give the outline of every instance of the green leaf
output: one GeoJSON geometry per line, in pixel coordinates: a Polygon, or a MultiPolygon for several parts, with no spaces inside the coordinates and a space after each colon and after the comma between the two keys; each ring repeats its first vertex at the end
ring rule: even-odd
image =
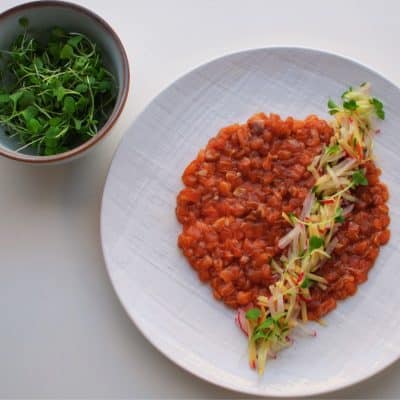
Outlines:
{"type": "Polygon", "coordinates": [[[46,131],[45,136],[45,141],[46,147],[54,147],[58,146],[58,145],[60,138],[58,137],[60,133],[61,130],[57,127],[56,126],[52,126],[46,131]]]}
{"type": "Polygon", "coordinates": [[[349,93],[353,91],[353,88],[350,86],[346,91],[342,93],[341,97],[342,99],[346,97],[345,96],[349,93]]]}
{"type": "Polygon", "coordinates": [[[311,236],[309,240],[309,244],[308,249],[309,253],[323,246],[324,245],[324,241],[323,238],[316,236],[311,236]]]}
{"type": "Polygon", "coordinates": [[[73,67],[76,70],[80,70],[85,67],[87,62],[88,62],[87,58],[83,57],[77,57],[74,62],[73,67]]]}
{"type": "Polygon", "coordinates": [[[384,120],[385,116],[385,113],[383,107],[383,103],[379,100],[377,98],[373,98],[370,100],[371,104],[373,104],[375,111],[376,114],[379,119],[384,120]]]}
{"type": "Polygon", "coordinates": [[[28,106],[22,113],[23,117],[27,123],[30,119],[37,117],[38,112],[37,108],[31,105],[32,106],[28,106]]]}
{"type": "Polygon", "coordinates": [[[45,147],[44,155],[49,156],[54,155],[58,153],[57,146],[58,145],[54,146],[50,146],[46,144],[46,149],[45,147]]]}
{"type": "Polygon", "coordinates": [[[358,107],[356,101],[352,99],[353,100],[345,101],[343,103],[343,108],[344,108],[350,111],[355,111],[358,107]]]}
{"type": "Polygon", "coordinates": [[[51,118],[47,121],[50,127],[58,127],[60,124],[62,120],[60,117],[55,117],[51,118]]]}
{"type": "Polygon", "coordinates": [[[81,111],[83,111],[86,107],[88,104],[88,99],[84,97],[80,97],[76,104],[76,108],[81,111]]]}
{"type": "Polygon", "coordinates": [[[339,108],[337,104],[331,99],[329,99],[327,104],[330,116],[338,112],[339,110],[339,108]]]}
{"type": "Polygon", "coordinates": [[[63,107],[63,111],[70,115],[71,115],[75,112],[76,108],[76,103],[73,97],[69,96],[67,96],[64,98],[63,107]]]}
{"type": "Polygon", "coordinates": [[[327,155],[333,155],[339,153],[340,151],[341,150],[339,145],[337,144],[327,147],[325,151],[327,155]]]}
{"type": "Polygon", "coordinates": [[[70,59],[72,57],[73,53],[73,49],[69,44],[65,44],[67,45],[64,45],[62,49],[61,48],[60,57],[62,59],[70,59]]]}
{"type": "Polygon", "coordinates": [[[41,57],[39,56],[35,56],[34,61],[34,65],[39,69],[43,68],[43,61],[41,57]]]}
{"type": "Polygon", "coordinates": [[[94,76],[90,76],[86,79],[88,79],[88,83],[91,85],[92,85],[96,82],[96,78],[94,76]]]}
{"type": "Polygon", "coordinates": [[[308,288],[312,285],[312,281],[310,279],[306,278],[305,278],[301,284],[300,287],[304,289],[308,288]]]}
{"type": "Polygon", "coordinates": [[[343,209],[340,207],[339,206],[336,210],[335,214],[334,221],[338,223],[342,223],[346,220],[345,219],[343,215],[343,209]]]}
{"type": "Polygon", "coordinates": [[[40,129],[41,129],[41,125],[39,121],[35,118],[30,118],[27,122],[26,124],[29,131],[35,134],[39,133],[40,129]]]}
{"type": "Polygon", "coordinates": [[[354,186],[359,186],[359,185],[363,186],[367,186],[368,185],[368,181],[362,170],[361,169],[356,171],[352,174],[352,182],[354,186]]]}
{"type": "Polygon", "coordinates": [[[65,37],[66,35],[65,31],[61,28],[60,27],[56,27],[52,29],[51,34],[53,38],[57,38],[59,39],[65,37]]]}
{"type": "Polygon", "coordinates": [[[52,138],[56,137],[59,133],[60,132],[58,128],[56,126],[52,126],[46,131],[45,136],[48,138],[52,138]]]}
{"type": "Polygon", "coordinates": [[[64,87],[62,86],[57,86],[53,91],[53,92],[57,99],[57,101],[61,102],[63,99],[66,93],[66,91],[64,87]]]}
{"type": "Polygon", "coordinates": [[[255,332],[262,331],[269,328],[273,325],[274,325],[274,319],[272,317],[268,317],[255,329],[255,332]]]}
{"type": "Polygon", "coordinates": [[[66,42],[70,45],[70,46],[75,47],[80,43],[83,37],[80,35],[76,35],[72,37],[66,42]]]}
{"type": "Polygon", "coordinates": [[[60,56],[60,50],[61,52],[60,44],[58,43],[49,43],[48,47],[48,51],[54,58],[58,59],[60,56]]]}
{"type": "Polygon", "coordinates": [[[256,308],[252,308],[247,311],[245,315],[246,317],[246,319],[253,321],[258,319],[260,317],[261,313],[260,309],[256,308]]]}
{"type": "Polygon", "coordinates": [[[7,94],[0,94],[0,104],[2,104],[9,103],[10,101],[10,96],[7,94]]]}
{"type": "Polygon", "coordinates": [[[31,105],[35,102],[35,95],[30,91],[23,91],[21,97],[19,101],[19,105],[21,108],[25,108],[31,105]]]}
{"type": "Polygon", "coordinates": [[[267,340],[271,337],[272,331],[265,333],[261,330],[259,331],[254,332],[251,338],[254,342],[261,339],[267,340]]]}
{"type": "Polygon", "coordinates": [[[9,96],[11,100],[12,100],[15,105],[17,104],[19,99],[20,99],[23,94],[23,91],[18,91],[14,93],[9,96]]]}
{"type": "Polygon", "coordinates": [[[100,92],[104,92],[103,93],[108,91],[111,90],[112,86],[112,84],[109,80],[106,80],[98,82],[97,87],[100,92]]]}
{"type": "Polygon", "coordinates": [[[82,125],[82,121],[77,119],[74,119],[74,123],[75,129],[79,131],[80,130],[81,130],[82,125]]]}
{"type": "Polygon", "coordinates": [[[87,84],[83,83],[81,83],[75,86],[75,91],[77,91],[81,93],[86,93],[88,91],[88,87],[87,84]]]}
{"type": "Polygon", "coordinates": [[[337,109],[338,107],[336,103],[331,99],[329,99],[327,104],[329,109],[337,109]]]}
{"type": "Polygon", "coordinates": [[[29,22],[28,18],[24,17],[20,17],[18,21],[20,26],[26,29],[28,27],[29,23],[29,22]]]}

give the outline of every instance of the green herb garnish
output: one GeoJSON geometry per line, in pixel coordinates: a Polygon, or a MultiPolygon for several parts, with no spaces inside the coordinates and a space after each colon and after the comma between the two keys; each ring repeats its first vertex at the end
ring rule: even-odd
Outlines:
{"type": "Polygon", "coordinates": [[[327,147],[325,151],[327,155],[332,155],[336,154],[341,151],[341,147],[337,144],[327,147]]]}
{"type": "Polygon", "coordinates": [[[352,182],[354,186],[359,186],[359,185],[363,186],[367,186],[368,185],[368,181],[362,170],[356,170],[352,175],[352,182]]]}
{"type": "Polygon", "coordinates": [[[305,278],[301,284],[300,287],[304,289],[308,288],[312,285],[312,281],[310,279],[306,278],[305,278]]]}
{"type": "Polygon", "coordinates": [[[324,241],[323,238],[316,236],[311,236],[309,240],[309,244],[308,249],[309,253],[311,253],[315,250],[323,246],[324,245],[324,241]]]}
{"type": "Polygon", "coordinates": [[[52,155],[66,151],[78,146],[93,137],[108,118],[114,106],[116,97],[116,82],[111,72],[104,66],[101,55],[95,43],[83,34],[66,32],[60,28],[51,29],[45,42],[40,41],[28,31],[28,20],[24,17],[19,19],[19,24],[25,30],[12,43],[8,51],[2,51],[3,60],[0,85],[0,124],[4,127],[7,134],[18,139],[21,144],[17,151],[32,147],[38,155],[52,155]]]}
{"type": "Polygon", "coordinates": [[[353,88],[350,86],[346,91],[342,93],[341,98],[344,99],[347,94],[353,91],[353,88]]]}
{"type": "Polygon", "coordinates": [[[332,115],[338,112],[339,110],[339,109],[336,103],[331,99],[329,99],[327,105],[328,105],[329,113],[332,115]]]}
{"type": "Polygon", "coordinates": [[[345,101],[343,103],[343,108],[348,110],[351,111],[355,111],[358,107],[358,106],[356,101],[352,99],[353,100],[345,101]]]}
{"type": "Polygon", "coordinates": [[[247,311],[245,315],[246,319],[253,321],[257,320],[260,317],[261,313],[260,309],[256,308],[252,308],[247,311]]]}
{"type": "Polygon", "coordinates": [[[336,210],[335,214],[334,221],[338,223],[343,223],[345,220],[343,213],[343,209],[340,207],[339,206],[336,210]]]}
{"type": "Polygon", "coordinates": [[[379,118],[384,121],[385,115],[383,108],[383,103],[379,100],[377,98],[372,98],[370,101],[372,105],[373,104],[377,117],[379,118]]]}

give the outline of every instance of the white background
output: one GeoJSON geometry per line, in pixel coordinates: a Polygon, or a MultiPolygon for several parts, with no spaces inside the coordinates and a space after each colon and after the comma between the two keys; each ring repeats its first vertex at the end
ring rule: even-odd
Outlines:
{"type": "MultiPolygon", "coordinates": [[[[99,217],[101,194],[112,155],[122,135],[145,105],[169,83],[196,66],[221,55],[240,50],[271,45],[298,45],[328,50],[356,59],[378,71],[396,84],[400,84],[400,55],[396,45],[400,32],[400,4],[395,1],[266,1],[210,1],[158,1],[87,0],[78,2],[101,15],[114,27],[126,47],[131,67],[132,87],[124,113],[108,139],[86,158],[63,166],[33,167],[0,158],[0,246],[1,251],[0,284],[0,397],[160,398],[232,398],[240,396],[207,384],[181,370],[157,352],[139,333],[121,307],[108,279],[99,242],[99,217]]],[[[398,398],[400,394],[400,362],[371,379],[349,389],[326,396],[338,398],[398,398]]],[[[0,12],[21,1],[0,0],[0,12]]]]}

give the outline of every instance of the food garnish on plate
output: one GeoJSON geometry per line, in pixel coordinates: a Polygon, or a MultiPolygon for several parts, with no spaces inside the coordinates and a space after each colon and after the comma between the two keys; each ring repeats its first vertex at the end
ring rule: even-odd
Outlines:
{"type": "Polygon", "coordinates": [[[223,128],[185,169],[182,179],[186,187],[178,194],[176,214],[183,227],[177,243],[201,280],[210,283],[215,298],[237,310],[236,322],[248,337],[249,363],[262,374],[267,360],[292,343],[294,335],[299,329],[316,336],[316,332],[305,327],[308,320],[321,321],[322,317],[335,308],[338,301],[356,293],[357,285],[366,280],[382,245],[390,240],[388,200],[388,190],[380,180],[381,170],[375,165],[373,153],[373,136],[380,132],[375,127],[375,119],[384,119],[383,103],[370,95],[370,85],[366,83],[343,93],[341,106],[329,99],[328,107],[333,119],[329,122],[312,115],[301,121],[290,117],[284,120],[275,114],[256,114],[243,125],[236,124],[223,128]]]}

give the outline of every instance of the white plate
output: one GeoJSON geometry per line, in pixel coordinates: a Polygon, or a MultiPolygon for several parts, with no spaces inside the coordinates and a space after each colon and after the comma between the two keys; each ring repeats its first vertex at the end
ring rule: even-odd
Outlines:
{"type": "Polygon", "coordinates": [[[359,64],[344,58],[319,51],[295,48],[269,48],[248,51],[226,56],[199,67],[178,80],[157,96],[137,119],[126,134],[114,158],[105,187],[101,216],[101,231],[104,256],[115,289],[124,307],[137,326],[150,342],[175,363],[205,380],[230,389],[250,394],[277,396],[287,396],[319,394],[348,386],[373,375],[400,357],[400,312],[400,273],[398,263],[399,237],[399,213],[395,206],[400,204],[399,176],[400,166],[400,90],[378,74],[359,64]],[[340,304],[326,319],[329,326],[317,328],[318,337],[300,339],[289,349],[280,353],[277,359],[269,362],[264,376],[260,378],[248,368],[245,338],[234,324],[234,313],[213,299],[209,286],[201,284],[175,244],[181,228],[175,217],[176,196],[181,187],[181,172],[220,127],[236,122],[244,122],[253,113],[261,111],[302,118],[312,113],[327,117],[326,106],[328,97],[338,98],[348,85],[356,85],[365,81],[372,82],[373,94],[384,102],[387,117],[381,126],[383,132],[376,139],[376,152],[390,193],[392,240],[382,250],[367,282],[359,287],[357,295],[340,304]]]}

